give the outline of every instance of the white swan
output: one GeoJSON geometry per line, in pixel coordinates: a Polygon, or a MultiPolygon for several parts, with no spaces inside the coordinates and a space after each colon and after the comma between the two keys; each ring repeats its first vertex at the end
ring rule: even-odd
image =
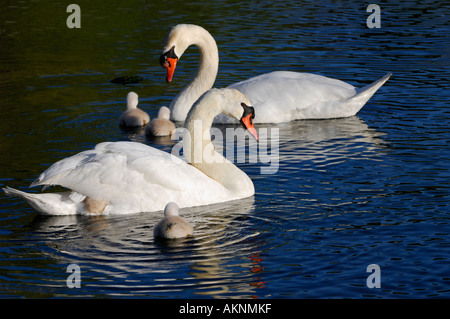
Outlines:
{"type": "Polygon", "coordinates": [[[169,136],[175,131],[176,127],[174,123],[170,121],[170,109],[164,106],[159,109],[157,118],[154,118],[146,127],[146,135],[151,136],[169,136]]]}
{"type": "Polygon", "coordinates": [[[138,103],[138,95],[134,92],[129,92],[127,96],[127,110],[122,113],[119,119],[119,125],[126,127],[136,127],[143,126],[150,122],[150,118],[148,114],[137,107],[138,103]]]}
{"type": "MultiPolygon", "coordinates": [[[[370,98],[390,77],[390,73],[371,84],[360,89],[339,80],[313,74],[284,71],[278,71],[257,76],[229,86],[244,93],[250,100],[258,115],[254,123],[278,123],[301,119],[318,119],[348,117],[356,114],[370,98]]],[[[200,53],[200,61],[197,75],[191,83],[175,97],[170,106],[172,116],[171,119],[175,121],[184,121],[189,110],[198,97],[213,86],[218,70],[219,57],[216,42],[209,32],[200,26],[187,24],[181,24],[172,28],[166,39],[160,61],[161,65],[167,69],[166,81],[171,83],[178,60],[190,45],[198,46],[200,53]]],[[[226,123],[231,120],[224,116],[220,116],[214,122],[226,123]]]]}
{"type": "Polygon", "coordinates": [[[221,112],[242,121],[244,127],[257,138],[257,135],[251,120],[254,115],[252,107],[247,106],[250,102],[246,96],[234,89],[214,89],[205,93],[193,107],[186,121],[185,126],[188,133],[183,140],[184,155],[190,164],[175,156],[152,147],[136,142],[106,142],[98,144],[94,149],[82,152],[59,161],[43,172],[30,186],[43,185],[47,187],[51,185],[58,185],[68,188],[69,192],[30,194],[7,187],[3,189],[7,195],[21,197],[40,213],[54,215],[81,214],[122,214],[140,212],[147,212],[163,210],[167,202],[177,202],[180,207],[204,205],[245,198],[254,195],[254,187],[250,178],[241,170],[214,150],[209,131],[214,117],[221,112]],[[214,157],[214,163],[203,157],[210,155],[214,157]]]}
{"type": "Polygon", "coordinates": [[[173,202],[169,202],[166,206],[164,210],[164,218],[155,226],[153,234],[155,238],[156,237],[168,239],[173,239],[187,237],[193,235],[193,228],[186,220],[179,216],[179,208],[177,204],[173,202]]]}

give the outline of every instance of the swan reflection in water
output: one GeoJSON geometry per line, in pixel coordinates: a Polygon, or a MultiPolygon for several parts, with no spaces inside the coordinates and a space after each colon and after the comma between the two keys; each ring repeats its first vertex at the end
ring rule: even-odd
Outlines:
{"type": "Polygon", "coordinates": [[[371,128],[361,119],[357,116],[340,119],[320,120],[309,120],[292,122],[280,125],[280,164],[284,161],[299,161],[305,163],[300,167],[305,170],[305,164],[310,163],[314,163],[319,168],[339,163],[341,161],[348,160],[358,154],[364,154],[368,159],[377,160],[381,154],[379,151],[385,148],[385,143],[382,139],[383,134],[371,128]],[[296,142],[292,142],[292,137],[295,137],[296,142]]]}
{"type": "MultiPolygon", "coordinates": [[[[231,152],[236,163],[243,163],[248,170],[253,180],[258,179],[270,178],[270,175],[277,175],[279,169],[294,170],[314,169],[322,170],[327,166],[336,164],[360,156],[370,160],[378,161],[385,152],[379,152],[385,148],[385,143],[382,138],[383,134],[371,128],[361,119],[357,116],[347,117],[348,118],[321,120],[301,120],[278,124],[260,124],[257,129],[260,137],[259,142],[247,137],[244,143],[235,142],[227,143],[226,137],[229,136],[226,131],[231,126],[214,125],[211,136],[214,136],[214,130],[220,130],[223,134],[215,134],[221,137],[212,141],[217,151],[224,155],[230,151],[230,147],[235,147],[231,152]]],[[[227,159],[234,160],[228,156],[227,159]]]]}

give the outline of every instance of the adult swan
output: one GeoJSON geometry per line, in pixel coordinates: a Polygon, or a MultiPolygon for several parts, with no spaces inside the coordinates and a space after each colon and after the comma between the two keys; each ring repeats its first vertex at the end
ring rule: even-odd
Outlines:
{"type": "Polygon", "coordinates": [[[82,152],[57,162],[41,174],[31,185],[60,185],[69,189],[67,192],[31,194],[7,187],[3,189],[7,195],[23,197],[34,209],[44,214],[55,215],[82,214],[122,214],[163,210],[168,202],[177,202],[180,207],[198,206],[244,198],[254,195],[254,187],[250,178],[241,170],[214,150],[209,132],[213,120],[216,115],[222,113],[241,121],[242,125],[257,139],[257,135],[252,122],[254,111],[245,95],[234,89],[213,89],[204,94],[194,106],[189,114],[185,124],[188,133],[183,140],[184,153],[190,164],[173,155],[140,143],[132,142],[107,142],[96,145],[95,149],[82,152]],[[204,160],[203,154],[211,155],[215,161],[204,160]],[[201,148],[199,153],[196,148],[201,148]]]}
{"type": "MultiPolygon", "coordinates": [[[[249,98],[258,114],[255,123],[278,123],[301,119],[321,119],[347,117],[355,115],[370,98],[390,77],[390,73],[371,84],[360,89],[339,80],[313,74],[284,71],[278,71],[257,76],[229,86],[244,93],[249,98]]],[[[178,61],[187,48],[191,45],[199,47],[200,59],[198,73],[194,80],[175,97],[170,106],[171,112],[171,119],[175,121],[184,121],[189,110],[198,97],[213,86],[218,70],[219,57],[216,42],[209,32],[200,26],[187,24],[181,24],[172,28],[165,41],[163,52],[160,58],[160,62],[167,70],[166,82],[171,82],[178,61]]],[[[229,123],[229,118],[220,115],[214,122],[229,123]]]]}

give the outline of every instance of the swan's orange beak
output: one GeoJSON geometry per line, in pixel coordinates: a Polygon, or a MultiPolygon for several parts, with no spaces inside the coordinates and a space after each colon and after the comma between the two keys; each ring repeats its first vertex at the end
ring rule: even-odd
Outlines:
{"type": "Polygon", "coordinates": [[[175,53],[175,46],[172,46],[172,48],[164,53],[160,56],[160,65],[167,69],[166,80],[168,84],[172,81],[177,62],[178,62],[178,57],[175,53]]]}
{"type": "Polygon", "coordinates": [[[165,63],[162,65],[167,69],[166,80],[169,84],[172,81],[174,73],[178,59],[176,58],[167,58],[165,63]]]}
{"type": "Polygon", "coordinates": [[[259,139],[255,128],[253,122],[253,113],[241,118],[241,123],[244,127],[244,128],[248,130],[251,135],[258,141],[259,139]]]}

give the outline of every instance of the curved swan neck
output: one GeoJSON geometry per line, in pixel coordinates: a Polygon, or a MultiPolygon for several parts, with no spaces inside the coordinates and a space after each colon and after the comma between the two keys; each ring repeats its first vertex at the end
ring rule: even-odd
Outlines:
{"type": "Polygon", "coordinates": [[[202,94],[213,87],[218,72],[219,58],[218,48],[214,39],[209,32],[201,27],[193,25],[185,25],[184,28],[180,28],[179,34],[175,35],[175,39],[178,37],[186,39],[185,48],[181,47],[181,52],[179,58],[183,54],[184,50],[191,45],[197,46],[199,50],[200,60],[197,75],[191,83],[177,95],[170,105],[171,113],[171,119],[175,121],[185,121],[187,115],[192,106],[202,94]]]}
{"type": "MultiPolygon", "coordinates": [[[[183,140],[187,143],[183,145],[190,146],[183,150],[187,160],[187,161],[195,167],[199,168],[202,165],[213,160],[209,158],[205,158],[206,154],[204,151],[206,147],[211,147],[212,145],[210,131],[214,117],[218,114],[222,113],[218,99],[212,99],[209,96],[195,104],[186,117],[185,127],[188,131],[183,140]]],[[[214,147],[212,147],[212,152],[207,155],[217,156],[216,162],[225,162],[225,158],[215,151],[214,147]]]]}
{"type": "Polygon", "coordinates": [[[192,165],[222,185],[234,194],[246,194],[249,196],[254,194],[254,187],[252,182],[246,174],[232,163],[216,151],[211,141],[211,133],[210,131],[214,117],[221,113],[238,117],[242,115],[243,111],[238,100],[230,101],[228,96],[224,96],[220,94],[218,89],[214,89],[205,93],[193,107],[187,117],[185,124],[187,131],[183,138],[183,151],[187,161],[192,165]],[[233,110],[226,109],[233,103],[239,107],[233,110]]]}

